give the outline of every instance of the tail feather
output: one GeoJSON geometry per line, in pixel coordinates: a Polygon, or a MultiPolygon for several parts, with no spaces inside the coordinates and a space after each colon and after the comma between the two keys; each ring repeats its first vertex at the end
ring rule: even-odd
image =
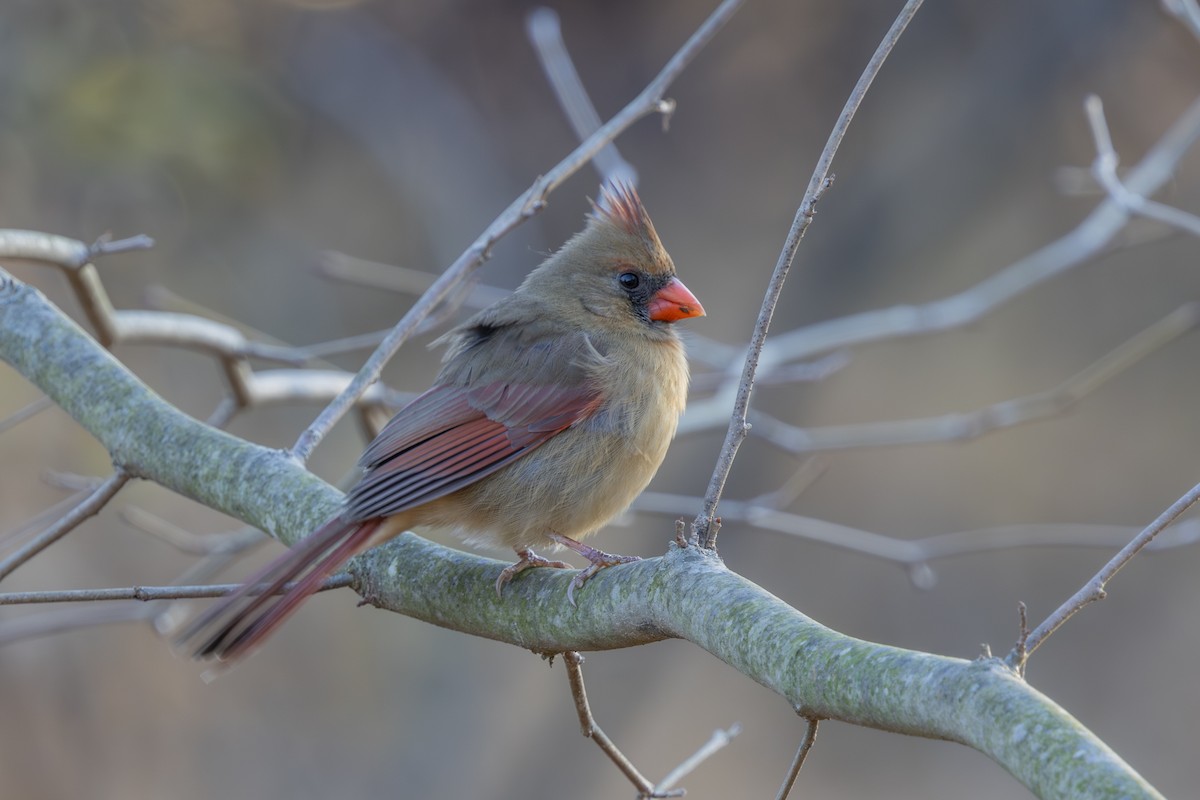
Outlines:
{"type": "Polygon", "coordinates": [[[177,645],[192,649],[192,656],[199,659],[215,658],[225,662],[233,662],[244,657],[291,616],[309,596],[316,592],[324,581],[352,557],[366,548],[381,519],[355,522],[335,517],[248,579],[241,587],[219,601],[193,621],[177,638],[177,645]]]}

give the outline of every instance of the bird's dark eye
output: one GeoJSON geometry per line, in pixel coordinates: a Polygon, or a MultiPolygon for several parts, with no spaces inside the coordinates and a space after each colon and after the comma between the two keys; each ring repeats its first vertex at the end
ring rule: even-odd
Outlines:
{"type": "Polygon", "coordinates": [[[641,281],[640,277],[638,274],[631,272],[625,272],[620,275],[618,279],[620,284],[625,290],[630,291],[635,290],[640,285],[641,281]]]}

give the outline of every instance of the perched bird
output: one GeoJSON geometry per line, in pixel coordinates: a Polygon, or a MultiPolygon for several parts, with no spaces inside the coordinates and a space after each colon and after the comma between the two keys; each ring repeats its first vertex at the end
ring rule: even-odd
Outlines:
{"type": "Polygon", "coordinates": [[[634,189],[626,184],[606,187],[585,228],[532,272],[514,293],[467,320],[438,340],[448,346],[435,384],[397,413],[359,459],[364,473],[348,494],[345,509],[192,623],[180,638],[200,643],[194,655],[232,661],[248,653],[351,557],[414,527],[452,528],[469,542],[513,548],[519,559],[501,573],[495,585],[497,592],[527,567],[570,567],[535,554],[533,547],[570,548],[591,562],[572,582],[567,598],[599,569],[637,559],[604,553],[578,541],[627,508],[660,467],[685,404],[689,374],[684,350],[672,323],[706,313],[697,299],[675,276],[675,269],[634,189]],[[269,583],[272,591],[258,595],[252,586],[269,583]],[[289,581],[298,581],[280,596],[272,597],[289,581]]]}

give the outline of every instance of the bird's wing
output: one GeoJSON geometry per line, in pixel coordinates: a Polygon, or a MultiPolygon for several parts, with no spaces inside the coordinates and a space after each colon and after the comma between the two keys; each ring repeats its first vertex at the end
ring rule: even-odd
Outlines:
{"type": "Polygon", "coordinates": [[[352,520],[392,515],[443,496],[479,480],[549,440],[553,436],[590,415],[600,403],[600,393],[589,385],[564,386],[493,382],[479,387],[435,386],[411,402],[394,417],[365,452],[360,463],[367,471],[349,493],[347,509],[352,520]]]}

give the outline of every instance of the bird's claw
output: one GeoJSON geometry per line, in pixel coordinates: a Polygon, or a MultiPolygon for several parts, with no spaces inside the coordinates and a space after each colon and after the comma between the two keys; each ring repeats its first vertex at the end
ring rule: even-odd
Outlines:
{"type": "Polygon", "coordinates": [[[542,567],[548,567],[564,569],[569,569],[573,566],[563,561],[547,559],[534,553],[531,549],[517,551],[519,560],[502,570],[495,583],[497,595],[502,596],[503,587],[513,580],[519,573],[529,568],[542,567]]]}
{"type": "Polygon", "coordinates": [[[639,557],[610,554],[591,548],[587,548],[592,552],[585,555],[591,563],[589,567],[579,571],[572,580],[567,589],[567,600],[573,608],[577,606],[574,596],[576,590],[582,588],[587,581],[603,569],[621,564],[630,563],[643,560],[639,557]]]}

